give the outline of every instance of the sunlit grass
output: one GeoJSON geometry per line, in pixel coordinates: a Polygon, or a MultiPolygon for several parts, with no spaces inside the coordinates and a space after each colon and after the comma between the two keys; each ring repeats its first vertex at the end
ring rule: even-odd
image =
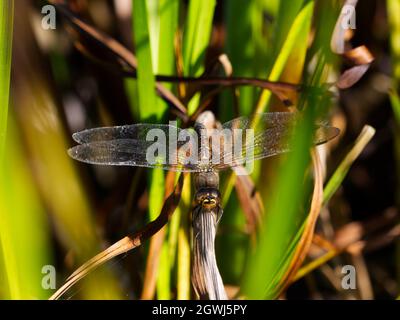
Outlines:
{"type": "Polygon", "coordinates": [[[24,166],[27,159],[20,146],[21,141],[17,135],[15,124],[12,120],[9,124],[5,153],[4,163],[1,167],[0,198],[0,232],[2,260],[0,271],[0,276],[2,284],[0,295],[1,299],[47,299],[52,292],[52,288],[45,285],[55,285],[55,276],[52,283],[43,281],[43,277],[48,274],[44,266],[53,265],[50,248],[49,227],[46,215],[28,167],[24,166]],[[42,288],[42,280],[44,285],[42,288]]]}
{"type": "Polygon", "coordinates": [[[0,6],[0,42],[1,46],[0,51],[0,162],[1,160],[6,136],[7,126],[7,119],[9,99],[10,80],[11,60],[12,37],[13,31],[14,5],[13,0],[4,0],[0,6]]]}

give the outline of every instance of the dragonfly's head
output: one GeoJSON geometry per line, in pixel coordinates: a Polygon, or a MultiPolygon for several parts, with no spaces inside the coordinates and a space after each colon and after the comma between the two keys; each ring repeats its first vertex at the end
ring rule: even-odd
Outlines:
{"type": "Polygon", "coordinates": [[[213,188],[205,188],[198,190],[195,196],[195,202],[199,205],[200,205],[204,208],[208,209],[212,209],[219,206],[220,200],[220,194],[218,190],[213,188]]]}

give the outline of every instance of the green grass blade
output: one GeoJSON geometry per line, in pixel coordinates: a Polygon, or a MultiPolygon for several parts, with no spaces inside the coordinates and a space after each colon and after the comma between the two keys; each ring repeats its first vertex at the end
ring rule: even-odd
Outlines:
{"type": "MultiPolygon", "coordinates": [[[[153,68],[158,74],[175,75],[175,57],[174,38],[178,27],[179,9],[179,0],[157,0],[157,8],[156,15],[158,22],[150,23],[151,31],[153,61],[157,60],[157,64],[153,68]],[[155,24],[158,30],[152,30],[155,24]],[[153,47],[153,43],[158,43],[157,47],[153,47]]],[[[165,241],[162,246],[159,264],[159,275],[157,281],[157,291],[159,299],[170,299],[171,283],[171,265],[174,263],[170,254],[170,241],[165,241]]],[[[168,108],[167,104],[159,98],[158,105],[166,109],[168,108]]],[[[168,83],[163,86],[171,90],[173,85],[168,83]]],[[[159,181],[164,182],[164,177],[159,176],[159,181]]],[[[157,191],[161,192],[164,187],[160,186],[157,191]]],[[[153,197],[159,201],[159,198],[155,193],[153,197]]],[[[157,20],[153,18],[152,20],[157,20]]],[[[170,229],[168,225],[168,230],[170,229]]]]}
{"type": "Polygon", "coordinates": [[[52,294],[52,289],[42,287],[42,280],[45,275],[41,272],[44,266],[53,265],[51,253],[49,234],[49,228],[45,211],[42,206],[30,173],[26,165],[26,159],[27,155],[22,152],[20,141],[16,134],[16,129],[13,122],[10,122],[5,150],[4,164],[0,168],[1,179],[0,184],[0,240],[2,267],[0,271],[0,279],[4,281],[0,295],[1,299],[46,299],[52,294]]]}
{"type": "Polygon", "coordinates": [[[353,147],[346,155],[326,185],[324,191],[323,202],[326,203],[329,201],[332,196],[340,186],[354,161],[355,161],[375,134],[375,129],[370,126],[365,126],[356,141],[353,147]]]}
{"type": "MultiPolygon", "coordinates": [[[[164,187],[165,183],[164,173],[162,169],[154,169],[150,170],[148,179],[149,183],[149,213],[150,221],[155,220],[160,213],[163,203],[163,196],[165,189],[164,187]]],[[[170,279],[169,275],[170,269],[170,265],[168,253],[168,243],[166,240],[162,245],[160,254],[161,254],[158,267],[157,284],[157,293],[159,299],[170,299],[170,279]]]]}
{"type": "MultiPolygon", "coordinates": [[[[158,65],[156,69],[158,74],[162,74],[171,75],[175,74],[175,56],[174,41],[177,30],[178,25],[179,13],[179,0],[159,0],[159,9],[158,11],[160,23],[159,24],[160,29],[159,46],[158,65]]],[[[172,88],[169,83],[163,84],[168,88],[172,88]]]]}
{"type": "MultiPolygon", "coordinates": [[[[190,0],[189,4],[187,17],[183,37],[183,54],[184,74],[187,76],[200,76],[204,69],[203,63],[210,38],[212,29],[212,23],[216,1],[214,0],[190,0]]],[[[191,100],[188,107],[189,114],[192,114],[198,106],[200,94],[196,94],[191,100]]]]}
{"type": "MultiPolygon", "coordinates": [[[[269,75],[268,80],[273,81],[278,81],[284,71],[291,56],[295,55],[298,63],[299,67],[303,67],[304,60],[307,47],[307,42],[309,35],[313,14],[314,6],[314,2],[311,1],[303,7],[296,17],[288,33],[276,59],[269,75]]],[[[264,90],[261,95],[257,103],[256,109],[256,113],[260,113],[265,112],[271,97],[271,92],[267,90],[264,90]]]]}
{"type": "Polygon", "coordinates": [[[166,108],[158,108],[158,98],[155,89],[155,79],[152,58],[153,54],[152,53],[148,19],[149,13],[145,0],[133,0],[133,20],[134,40],[136,55],[138,62],[137,76],[138,96],[140,118],[144,121],[160,121],[165,112],[166,108]]]}
{"type": "MultiPolygon", "coordinates": [[[[400,88],[400,17],[398,13],[400,10],[400,0],[387,0],[387,13],[389,24],[390,36],[392,68],[393,70],[393,83],[394,87],[392,92],[390,94],[390,99],[396,122],[394,133],[395,152],[397,175],[399,182],[400,172],[400,100],[399,96],[400,88]]],[[[396,265],[398,284],[400,283],[400,243],[399,239],[396,243],[396,265]]],[[[400,186],[398,183],[397,188],[396,204],[400,205],[400,186]]]]}
{"type": "MultiPolygon", "coordinates": [[[[302,75],[306,53],[308,46],[308,38],[312,19],[314,6],[312,1],[302,8],[303,0],[299,0],[292,3],[280,2],[278,18],[275,24],[275,29],[274,38],[282,38],[282,44],[276,44],[275,41],[270,49],[278,52],[273,62],[269,77],[270,80],[280,80],[284,74],[285,80],[295,82],[299,81],[302,75]]],[[[229,224],[238,227],[243,223],[238,215],[230,213],[237,211],[236,197],[230,197],[235,180],[232,175],[231,178],[225,182],[224,195],[224,203],[228,203],[226,210],[230,215],[221,224],[225,224],[229,218],[229,224]]],[[[271,93],[265,89],[261,94],[255,109],[255,113],[265,112],[271,97],[271,93]]],[[[243,239],[239,239],[239,235],[232,236],[228,235],[226,237],[235,242],[239,248],[239,243],[244,244],[243,239]]],[[[253,177],[257,182],[259,180],[260,166],[261,165],[257,164],[253,177]]],[[[230,268],[228,272],[223,271],[227,268],[222,268],[222,272],[226,274],[234,277],[232,273],[233,268],[230,268]]],[[[265,53],[263,58],[262,56],[253,59],[262,61],[266,61],[265,53]]],[[[240,19],[235,23],[235,17],[233,16],[232,28],[235,29],[235,24],[242,20],[240,19]]],[[[255,104],[247,97],[246,103],[252,106],[255,104]]],[[[263,199],[268,199],[270,194],[262,194],[263,199]]],[[[237,256],[240,261],[244,260],[239,252],[237,256]]],[[[240,11],[239,7],[230,10],[236,10],[236,13],[240,11]]],[[[259,26],[258,33],[262,33],[259,26]]],[[[240,103],[244,103],[241,97],[240,103]]],[[[240,39],[245,43],[245,39],[240,39]]],[[[263,69],[267,72],[267,67],[263,69]]],[[[259,70],[264,68],[257,67],[259,70]]],[[[241,265],[241,262],[236,265],[241,265]]],[[[253,39],[250,40],[254,43],[253,39]]]]}
{"type": "Polygon", "coordinates": [[[190,222],[191,196],[191,180],[189,175],[185,179],[180,203],[177,209],[180,219],[180,223],[178,231],[178,236],[177,271],[177,300],[189,300],[191,287],[190,276],[191,253],[190,250],[190,222]]]}
{"type": "Polygon", "coordinates": [[[188,15],[184,33],[183,56],[184,69],[185,75],[189,75],[196,76],[200,75],[203,70],[203,63],[210,38],[212,27],[212,23],[216,1],[214,0],[192,0],[189,2],[188,15]]]}
{"type": "Polygon", "coordinates": [[[269,204],[261,229],[259,242],[250,258],[242,284],[242,289],[245,295],[253,299],[272,298],[271,293],[269,290],[274,279],[274,275],[279,271],[282,259],[290,242],[294,237],[304,218],[304,210],[300,210],[301,206],[304,202],[307,196],[307,189],[304,185],[304,175],[309,164],[310,158],[308,150],[311,142],[315,117],[314,105],[310,105],[306,110],[304,117],[296,130],[291,143],[292,147],[292,151],[282,163],[278,175],[277,184],[269,198],[269,204]]]}
{"type": "Polygon", "coordinates": [[[300,11],[305,1],[303,0],[294,0],[289,2],[287,1],[280,1],[278,11],[274,28],[274,33],[273,40],[275,51],[274,49],[274,54],[276,57],[283,46],[286,39],[289,33],[293,23],[296,17],[300,11]]]}
{"type": "Polygon", "coordinates": [[[390,28],[390,39],[392,55],[393,73],[398,86],[400,83],[400,17],[398,13],[400,12],[400,0],[387,0],[387,7],[388,17],[390,28]]]}
{"type": "Polygon", "coordinates": [[[4,0],[0,5],[0,161],[2,157],[7,128],[7,119],[9,99],[10,83],[11,57],[12,43],[13,27],[14,5],[14,0],[4,0]]]}
{"type": "Polygon", "coordinates": [[[398,94],[394,91],[392,91],[389,96],[391,102],[392,108],[396,122],[400,127],[400,98],[398,94]]]}
{"type": "MultiPolygon", "coordinates": [[[[177,26],[179,6],[177,0],[169,1],[155,1],[133,0],[133,24],[136,53],[138,61],[137,80],[138,106],[141,121],[158,122],[162,121],[167,109],[167,104],[160,99],[156,94],[154,73],[159,73],[172,74],[174,70],[174,37],[177,26]]],[[[151,170],[149,177],[149,212],[150,220],[154,220],[160,212],[163,201],[164,188],[165,182],[164,173],[161,169],[151,170]]],[[[157,293],[159,299],[170,299],[170,267],[168,242],[164,242],[161,250],[161,254],[159,262],[157,280],[157,293]]]]}
{"type": "MultiPolygon", "coordinates": [[[[232,64],[234,76],[251,77],[259,77],[264,78],[268,75],[265,66],[267,60],[268,50],[271,46],[268,36],[266,32],[262,32],[264,28],[265,14],[262,1],[228,1],[225,6],[226,26],[226,52],[232,64]]],[[[248,115],[252,111],[255,100],[255,94],[260,90],[250,87],[236,88],[239,92],[239,110],[241,115],[248,115]]],[[[220,111],[220,117],[224,120],[230,120],[235,116],[233,106],[232,92],[226,92],[221,100],[223,107],[220,111]]]]}

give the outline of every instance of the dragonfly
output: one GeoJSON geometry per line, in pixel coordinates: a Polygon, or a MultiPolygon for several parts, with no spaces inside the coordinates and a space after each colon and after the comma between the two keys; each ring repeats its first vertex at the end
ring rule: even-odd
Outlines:
{"type": "MultiPolygon", "coordinates": [[[[302,120],[298,113],[288,112],[271,112],[236,118],[220,125],[209,110],[199,116],[193,128],[185,129],[180,128],[175,124],[153,124],[141,123],[129,125],[88,129],[73,134],[73,139],[79,144],[68,150],[69,155],[76,160],[90,164],[158,168],[180,172],[188,172],[193,174],[194,187],[195,191],[192,212],[193,246],[192,283],[198,298],[215,300],[228,299],[218,269],[215,255],[214,242],[218,223],[222,215],[221,195],[219,189],[219,171],[227,169],[247,168],[243,171],[249,173],[255,160],[290,152],[290,141],[297,123],[302,120]]],[[[336,137],[339,133],[339,129],[323,123],[315,124],[313,140],[314,145],[320,145],[336,137]]]]}

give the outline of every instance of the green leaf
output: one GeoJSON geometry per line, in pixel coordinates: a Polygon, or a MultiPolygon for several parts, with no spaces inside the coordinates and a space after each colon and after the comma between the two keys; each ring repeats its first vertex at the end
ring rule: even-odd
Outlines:
{"type": "MultiPolygon", "coordinates": [[[[277,56],[267,80],[274,81],[278,81],[280,78],[286,67],[290,67],[287,63],[293,58],[297,63],[297,72],[293,71],[297,76],[301,73],[307,48],[307,42],[309,35],[313,14],[314,6],[314,2],[312,0],[304,6],[296,17],[288,32],[285,36],[285,40],[277,56]]],[[[260,113],[265,112],[271,97],[271,92],[267,90],[263,90],[256,107],[256,113],[260,113]]],[[[287,19],[283,19],[285,27],[287,23],[287,19]]],[[[282,10],[287,8],[285,5],[282,10]]]]}
{"type": "Polygon", "coordinates": [[[325,187],[324,192],[323,202],[326,203],[329,201],[332,196],[340,186],[347,174],[350,168],[353,163],[358,157],[375,134],[375,130],[373,127],[366,125],[363,129],[359,136],[355,142],[353,148],[347,153],[345,157],[337,168],[325,187]]]}
{"type": "Polygon", "coordinates": [[[203,64],[207,47],[209,43],[212,27],[212,23],[216,1],[214,0],[190,0],[189,4],[188,13],[184,34],[183,55],[184,69],[185,75],[197,76],[200,75],[203,70],[203,64]]]}
{"type": "MultiPolygon", "coordinates": [[[[22,151],[20,142],[16,134],[16,127],[10,122],[7,141],[5,148],[5,155],[3,164],[0,168],[1,179],[0,184],[0,251],[2,255],[1,259],[0,276],[2,287],[0,294],[3,299],[47,299],[52,292],[42,286],[42,281],[46,275],[50,277],[49,270],[42,267],[53,265],[50,250],[49,228],[45,211],[42,206],[31,175],[26,165],[26,155],[22,151]]],[[[57,274],[53,273],[54,284],[57,274]]],[[[48,281],[43,282],[47,285],[52,283],[48,281]]]]}
{"type": "Polygon", "coordinates": [[[387,0],[387,11],[390,28],[390,39],[392,55],[393,63],[393,72],[398,86],[400,83],[400,17],[398,13],[400,12],[400,0],[387,0]]]}
{"type": "MultiPolygon", "coordinates": [[[[140,112],[141,121],[162,122],[168,107],[156,94],[155,87],[155,78],[154,73],[173,74],[175,66],[174,43],[174,38],[178,23],[179,3],[177,0],[164,0],[160,1],[152,0],[148,1],[140,0],[134,0],[133,11],[133,23],[136,53],[138,61],[137,79],[138,91],[138,108],[140,112]]],[[[149,212],[150,220],[155,219],[160,212],[163,202],[164,188],[165,183],[164,172],[160,169],[153,169],[149,174],[149,212]]],[[[170,299],[170,264],[168,242],[164,242],[161,251],[158,269],[157,284],[158,299],[170,299]]]]}
{"type": "Polygon", "coordinates": [[[7,129],[7,119],[9,99],[10,83],[11,57],[13,27],[14,5],[14,0],[3,0],[0,5],[0,160],[1,162],[7,129]]]}
{"type": "Polygon", "coordinates": [[[137,75],[138,97],[140,116],[141,120],[151,121],[160,121],[162,118],[166,110],[165,106],[159,108],[158,99],[155,89],[155,79],[152,60],[152,52],[148,20],[148,9],[145,0],[133,0],[133,24],[135,49],[138,62],[137,75]]]}
{"type": "MultiPolygon", "coordinates": [[[[212,29],[212,23],[216,1],[214,0],[190,0],[188,10],[188,14],[183,36],[183,54],[184,74],[187,76],[200,76],[204,70],[204,66],[203,65],[207,47],[208,47],[212,29]]],[[[196,94],[191,100],[188,107],[189,114],[194,113],[198,106],[200,95],[196,94]]]]}
{"type": "Polygon", "coordinates": [[[307,197],[307,193],[302,191],[308,190],[304,185],[304,176],[310,161],[309,150],[313,132],[313,124],[315,117],[314,112],[312,107],[308,107],[301,122],[299,124],[291,141],[292,151],[282,163],[278,173],[277,184],[273,193],[269,199],[270,205],[263,222],[259,241],[252,255],[247,269],[245,275],[242,289],[246,296],[254,299],[271,298],[271,293],[268,289],[274,290],[270,285],[274,279],[274,276],[280,269],[282,258],[285,254],[286,250],[296,233],[304,218],[304,210],[299,210],[307,197]]]}

